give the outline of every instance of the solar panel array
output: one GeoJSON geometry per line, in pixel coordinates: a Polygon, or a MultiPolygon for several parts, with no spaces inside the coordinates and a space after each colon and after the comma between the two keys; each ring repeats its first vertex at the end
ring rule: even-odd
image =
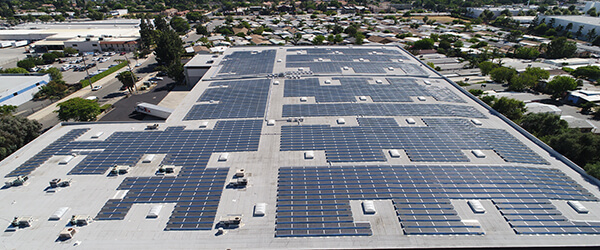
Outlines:
{"type": "Polygon", "coordinates": [[[68,146],[70,142],[71,142],[89,130],[90,129],[73,129],[62,136],[50,144],[42,150],[5,176],[6,177],[13,177],[23,175],[28,175],[49,159],[52,156],[62,149],[68,146]]]}
{"type": "Polygon", "coordinates": [[[412,102],[411,97],[424,96],[432,96],[438,101],[465,103],[467,102],[448,89],[440,87],[419,85],[415,79],[409,78],[385,78],[391,84],[369,84],[370,78],[331,78],[334,80],[339,80],[342,85],[321,85],[318,78],[310,78],[306,79],[298,79],[286,80],[284,92],[284,97],[303,97],[314,96],[317,102],[355,102],[357,96],[370,96],[374,102],[412,102]]]}
{"type": "Polygon", "coordinates": [[[395,69],[400,69],[408,75],[415,76],[423,76],[428,75],[427,71],[422,66],[418,66],[415,64],[405,62],[401,63],[397,62],[344,62],[326,61],[322,62],[316,61],[318,62],[287,62],[285,67],[292,68],[308,68],[315,73],[342,73],[344,67],[352,68],[355,73],[364,74],[383,74],[387,73],[386,69],[392,67],[395,69]]]}
{"type": "Polygon", "coordinates": [[[439,116],[455,117],[486,118],[485,115],[473,107],[469,106],[446,104],[416,104],[412,103],[408,104],[404,103],[327,103],[323,104],[289,104],[283,105],[282,117],[306,117],[329,116],[428,116],[441,117],[439,116]]]}
{"type": "Polygon", "coordinates": [[[399,51],[391,49],[375,48],[364,48],[356,47],[354,48],[314,48],[292,49],[287,49],[288,52],[292,52],[305,51],[307,54],[312,55],[336,54],[351,55],[366,55],[373,54],[374,51],[377,54],[391,54],[396,56],[400,56],[406,58],[406,56],[399,51]]]}
{"type": "Polygon", "coordinates": [[[387,68],[392,67],[400,69],[409,75],[421,76],[428,75],[427,71],[423,69],[421,65],[407,62],[398,62],[399,59],[404,60],[408,58],[398,51],[385,49],[358,48],[346,49],[325,49],[315,48],[313,49],[288,49],[288,52],[306,51],[306,54],[290,54],[286,56],[286,67],[291,68],[302,68],[306,67],[315,73],[341,73],[344,67],[352,68],[355,73],[374,74],[385,74],[387,68]]]}
{"type": "Polygon", "coordinates": [[[239,76],[246,75],[268,74],[272,73],[274,64],[275,62],[276,50],[263,50],[259,52],[245,51],[237,51],[224,57],[220,64],[221,68],[218,74],[222,77],[229,75],[239,76]]]}
{"type": "Polygon", "coordinates": [[[540,232],[555,233],[596,234],[600,228],[600,223],[569,221],[557,210],[547,203],[548,199],[563,199],[587,201],[598,201],[595,197],[558,169],[514,166],[471,166],[457,165],[449,166],[427,165],[355,165],[351,166],[285,167],[279,168],[277,203],[276,237],[364,235],[370,233],[369,229],[363,228],[370,225],[354,222],[349,204],[349,200],[369,200],[392,199],[396,214],[405,234],[412,235],[459,235],[484,234],[483,229],[477,225],[465,224],[450,202],[454,199],[462,200],[475,199],[493,200],[500,211],[517,233],[527,233],[540,232]],[[523,205],[530,200],[545,202],[544,206],[523,205]],[[342,233],[341,229],[348,229],[342,233]]]}
{"type": "Polygon", "coordinates": [[[167,224],[165,230],[211,230],[213,225],[220,198],[228,172],[228,168],[214,168],[206,169],[202,168],[192,176],[162,177],[130,177],[125,179],[119,186],[118,190],[129,190],[123,199],[111,199],[107,201],[96,217],[97,220],[123,220],[133,204],[140,203],[176,203],[175,209],[171,215],[167,224]]]}
{"type": "Polygon", "coordinates": [[[417,126],[400,127],[393,118],[358,118],[359,126],[340,126],[334,127],[324,125],[281,126],[280,151],[324,150],[328,161],[339,162],[387,161],[382,149],[403,149],[411,161],[426,162],[468,162],[469,160],[460,150],[494,150],[508,162],[513,162],[539,164],[547,164],[546,161],[511,135],[502,130],[474,128],[467,120],[436,118],[422,118],[429,126],[425,127],[417,126]]]}
{"type": "Polygon", "coordinates": [[[266,108],[270,82],[268,79],[258,79],[254,80],[243,80],[232,82],[212,82],[198,100],[198,102],[203,102],[218,101],[218,103],[200,104],[195,105],[189,110],[184,119],[185,120],[219,119],[224,118],[253,118],[264,117],[264,113],[266,108]]]}

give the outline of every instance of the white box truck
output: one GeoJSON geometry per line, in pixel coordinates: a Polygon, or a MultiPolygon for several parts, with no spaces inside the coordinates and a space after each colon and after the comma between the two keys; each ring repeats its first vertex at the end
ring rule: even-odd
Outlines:
{"type": "Polygon", "coordinates": [[[143,102],[141,102],[136,105],[135,110],[137,112],[145,114],[154,116],[160,118],[167,119],[169,116],[173,111],[173,109],[171,109],[152,104],[143,102]]]}

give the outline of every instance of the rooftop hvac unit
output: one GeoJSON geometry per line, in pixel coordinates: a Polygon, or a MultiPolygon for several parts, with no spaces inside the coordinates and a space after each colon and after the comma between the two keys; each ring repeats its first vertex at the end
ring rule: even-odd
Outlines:
{"type": "Polygon", "coordinates": [[[383,81],[379,79],[375,81],[377,84],[382,84],[383,82],[383,81]]]}
{"type": "Polygon", "coordinates": [[[33,218],[30,216],[17,216],[19,217],[14,217],[14,218],[11,224],[12,224],[13,227],[27,227],[31,226],[31,222],[33,222],[33,218]]]}
{"type": "Polygon", "coordinates": [[[327,84],[331,84],[331,80],[325,80],[324,83],[327,84]]]}
{"type": "Polygon", "coordinates": [[[264,216],[266,213],[266,203],[256,203],[254,209],[254,216],[264,216]]]}
{"type": "Polygon", "coordinates": [[[282,59],[277,59],[277,62],[282,62],[282,59]]]}
{"type": "Polygon", "coordinates": [[[245,169],[238,169],[235,174],[234,176],[237,177],[244,177],[245,173],[245,169]]]}
{"type": "Polygon", "coordinates": [[[589,212],[589,210],[578,201],[570,201],[566,202],[577,212],[580,213],[584,213],[584,214],[589,212]]]}
{"type": "Polygon", "coordinates": [[[162,205],[156,205],[152,206],[147,215],[146,218],[158,218],[159,214],[162,209],[162,205]]]}
{"type": "Polygon", "coordinates": [[[347,66],[345,66],[344,65],[343,70],[349,70],[349,67],[347,66]]]}
{"type": "Polygon", "coordinates": [[[401,156],[399,151],[395,149],[391,149],[393,150],[389,150],[389,153],[391,157],[395,158],[399,158],[401,156]]]}
{"type": "Polygon", "coordinates": [[[318,62],[319,61],[321,62],[325,60],[322,58],[318,58],[318,62]]]}
{"type": "Polygon", "coordinates": [[[64,228],[59,234],[59,239],[62,240],[67,240],[72,238],[76,232],[76,229],[74,228],[64,228]]]}
{"type": "Polygon", "coordinates": [[[159,124],[148,124],[146,128],[151,130],[156,129],[157,129],[159,128],[159,124]]]}
{"type": "Polygon", "coordinates": [[[205,122],[200,122],[199,127],[202,128],[206,128],[208,126],[208,122],[204,121],[205,122]]]}
{"type": "Polygon", "coordinates": [[[54,178],[56,179],[53,179],[49,182],[50,186],[50,187],[54,188],[58,187],[58,185],[61,181],[61,179],[59,178],[54,178]]]}
{"type": "Polygon", "coordinates": [[[390,71],[394,71],[394,67],[388,67],[389,72],[390,71]]]}
{"type": "Polygon", "coordinates": [[[248,183],[248,179],[246,178],[238,178],[230,181],[229,185],[232,187],[243,187],[247,185],[248,183]]]}
{"type": "Polygon", "coordinates": [[[83,226],[90,224],[93,220],[91,216],[87,215],[73,215],[70,222],[72,225],[83,226]]]}
{"type": "Polygon", "coordinates": [[[154,158],[155,158],[155,154],[149,154],[147,155],[143,158],[142,163],[151,163],[154,158]]]}
{"type": "Polygon", "coordinates": [[[365,96],[359,96],[359,100],[362,101],[366,101],[367,99],[367,97],[365,96]]]}
{"type": "Polygon", "coordinates": [[[279,81],[275,81],[274,80],[273,85],[278,85],[281,83],[279,81]]]}
{"type": "Polygon", "coordinates": [[[161,173],[173,173],[175,168],[175,166],[173,165],[164,165],[160,167],[158,171],[161,173]]]}
{"type": "Polygon", "coordinates": [[[129,170],[129,166],[127,165],[115,165],[111,171],[111,174],[115,175],[126,174],[129,170]]]}
{"type": "Polygon", "coordinates": [[[307,97],[301,97],[300,100],[302,102],[306,102],[308,100],[307,97]]]}
{"type": "Polygon", "coordinates": [[[69,210],[69,207],[59,207],[49,218],[49,220],[60,220],[65,213],[69,210]]]}
{"type": "Polygon", "coordinates": [[[270,126],[276,125],[275,124],[275,120],[270,119],[270,120],[267,121],[267,125],[270,126]]]}
{"type": "Polygon", "coordinates": [[[365,214],[375,214],[376,212],[375,206],[373,201],[363,201],[362,204],[363,209],[365,214]]]}
{"type": "Polygon", "coordinates": [[[225,225],[239,225],[241,222],[241,216],[228,216],[226,217],[222,217],[220,221],[220,223],[221,223],[225,225]]]}
{"type": "Polygon", "coordinates": [[[345,124],[346,122],[344,118],[338,118],[337,120],[337,124],[345,124]]]}
{"type": "Polygon", "coordinates": [[[59,164],[64,165],[71,161],[74,157],[75,156],[69,155],[68,156],[64,156],[59,162],[59,164]]]}
{"type": "Polygon", "coordinates": [[[408,124],[416,124],[416,123],[415,119],[411,118],[407,118],[406,121],[408,124]]]}
{"type": "Polygon", "coordinates": [[[469,200],[468,203],[469,207],[470,206],[474,213],[485,213],[485,209],[479,200],[469,200]]]}
{"type": "Polygon", "coordinates": [[[220,155],[218,159],[218,161],[227,161],[229,156],[229,153],[224,153],[220,154],[220,155]]]}
{"type": "Polygon", "coordinates": [[[304,154],[304,158],[307,159],[314,159],[314,151],[306,151],[304,154]]]}
{"type": "Polygon", "coordinates": [[[18,186],[22,185],[28,180],[28,176],[22,175],[23,176],[19,176],[12,178],[5,182],[5,186],[7,187],[14,186],[18,186]]]}
{"type": "Polygon", "coordinates": [[[99,138],[102,134],[103,135],[104,132],[98,132],[91,136],[92,140],[93,139],[99,138]]]}
{"type": "Polygon", "coordinates": [[[426,101],[426,98],[423,96],[419,96],[416,98],[420,101],[426,101]]]}
{"type": "Polygon", "coordinates": [[[363,58],[359,58],[360,63],[361,62],[364,62],[366,60],[363,58]]]}

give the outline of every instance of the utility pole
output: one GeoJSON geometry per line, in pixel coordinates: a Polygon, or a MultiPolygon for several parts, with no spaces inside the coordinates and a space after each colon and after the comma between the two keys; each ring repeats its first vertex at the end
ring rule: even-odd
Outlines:
{"type": "Polygon", "coordinates": [[[91,89],[93,90],[93,86],[92,84],[91,77],[90,77],[87,65],[85,61],[84,53],[82,51],[81,55],[84,65],[84,66],[87,76],[89,83],[91,89]]]}
{"type": "Polygon", "coordinates": [[[125,60],[126,58],[128,68],[131,74],[132,79],[135,90],[137,91],[137,87],[136,82],[137,82],[135,78],[131,68],[130,65],[129,61],[126,55],[127,54],[124,54],[125,60]]]}

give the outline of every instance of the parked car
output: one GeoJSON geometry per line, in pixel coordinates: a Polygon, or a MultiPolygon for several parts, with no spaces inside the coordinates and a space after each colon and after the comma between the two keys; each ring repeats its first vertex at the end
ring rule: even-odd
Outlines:
{"type": "Polygon", "coordinates": [[[125,55],[127,53],[125,52],[121,52],[120,55],[125,55]]]}
{"type": "Polygon", "coordinates": [[[160,80],[164,80],[164,78],[162,77],[153,77],[148,80],[156,81],[160,80]]]}
{"type": "Polygon", "coordinates": [[[99,85],[95,85],[97,86],[93,86],[92,91],[96,91],[101,89],[103,87],[99,85]]]}

